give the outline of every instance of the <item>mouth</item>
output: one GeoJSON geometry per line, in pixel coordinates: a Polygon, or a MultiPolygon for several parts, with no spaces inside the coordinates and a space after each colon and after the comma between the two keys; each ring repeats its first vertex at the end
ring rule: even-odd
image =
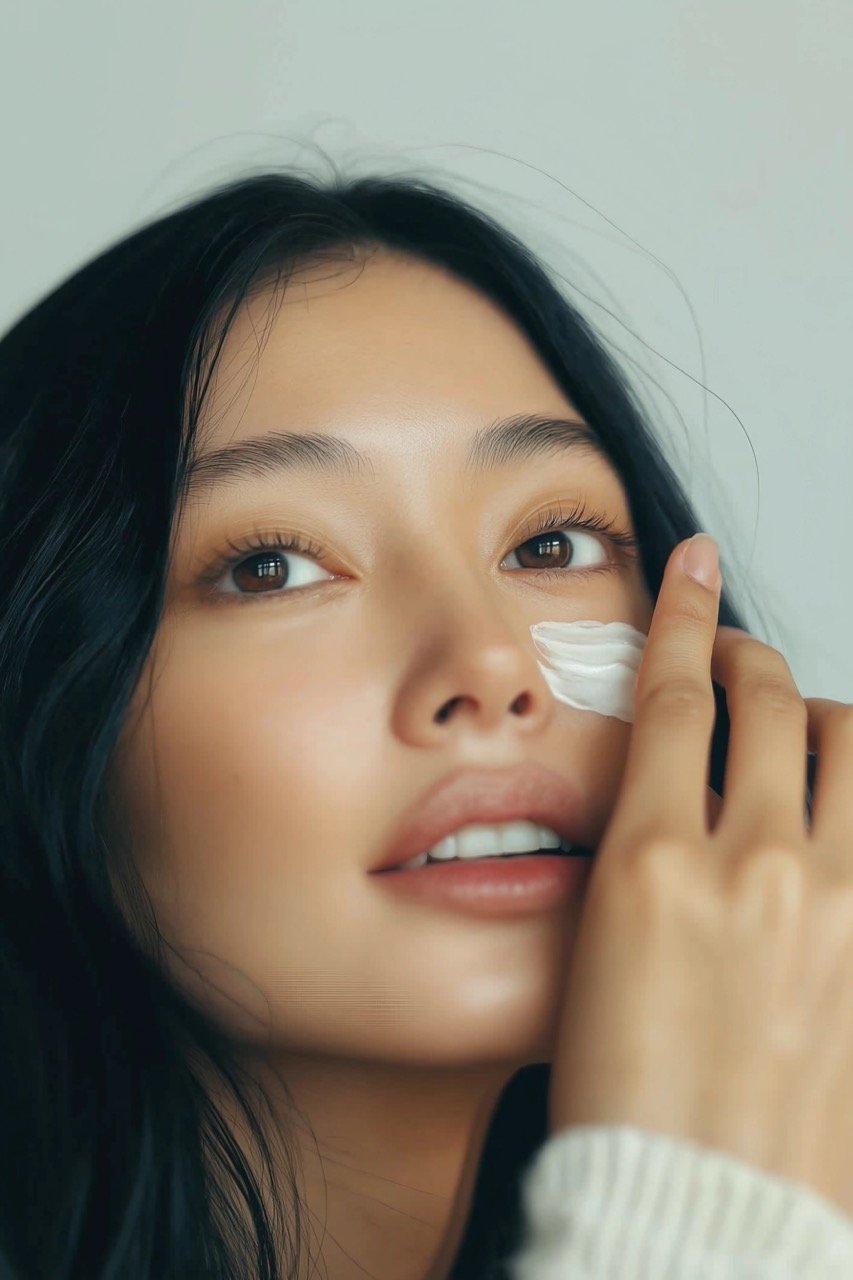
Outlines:
{"type": "Polygon", "coordinates": [[[515,852],[530,858],[531,854],[553,866],[560,849],[589,850],[594,843],[595,815],[579,786],[555,771],[531,761],[513,768],[495,769],[460,769],[441,780],[403,814],[400,823],[388,842],[384,853],[370,869],[373,874],[390,869],[405,869],[408,863],[434,865],[435,860],[426,861],[432,849],[446,860],[473,861],[495,854],[494,860],[511,857],[515,852]],[[512,823],[512,832],[504,831],[501,838],[508,841],[503,849],[479,842],[468,850],[445,843],[471,827],[502,827],[512,823]],[[549,833],[547,838],[536,833],[535,827],[543,828],[549,833]]]}
{"type": "Polygon", "coordinates": [[[570,849],[559,847],[543,847],[533,850],[518,851],[507,853],[484,854],[471,857],[458,856],[448,859],[434,858],[432,854],[427,854],[427,863],[455,862],[460,861],[471,862],[491,860],[506,860],[537,856],[554,856],[565,857],[580,856],[589,857],[593,856],[593,851],[579,846],[575,846],[570,849]]]}
{"type": "Polygon", "coordinates": [[[397,866],[374,872],[378,883],[395,898],[412,903],[420,909],[445,911],[492,920],[505,921],[527,918],[562,907],[583,893],[592,872],[594,861],[592,851],[547,849],[515,853],[440,859],[414,867],[397,866]]]}
{"type": "Polygon", "coordinates": [[[404,864],[380,869],[371,874],[384,875],[404,871],[420,871],[433,866],[475,866],[485,863],[495,863],[534,858],[584,859],[589,860],[595,858],[595,850],[574,845],[571,849],[544,847],[534,850],[506,853],[486,854],[468,857],[436,858],[431,854],[421,855],[418,865],[404,864]]]}

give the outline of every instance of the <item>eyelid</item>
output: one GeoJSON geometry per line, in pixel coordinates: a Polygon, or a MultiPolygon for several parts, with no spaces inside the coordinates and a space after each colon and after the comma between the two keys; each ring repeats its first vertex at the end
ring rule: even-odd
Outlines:
{"type": "MultiPolygon", "coordinates": [[[[325,584],[318,581],[289,590],[241,594],[216,591],[216,585],[228,571],[243,560],[265,552],[295,555],[315,560],[321,565],[327,553],[323,547],[295,531],[280,529],[255,530],[247,538],[235,542],[226,538],[226,547],[196,579],[216,604],[232,598],[244,603],[256,597],[264,599],[305,594],[325,584]]],[[[530,517],[501,559],[501,563],[520,546],[548,532],[584,533],[610,543],[629,559],[638,559],[639,541],[622,522],[593,507],[582,499],[575,499],[565,512],[561,503],[551,503],[530,517]]],[[[531,573],[536,578],[556,576],[574,580],[621,566],[617,557],[606,565],[573,569],[523,568],[510,571],[518,575],[531,573]]]]}

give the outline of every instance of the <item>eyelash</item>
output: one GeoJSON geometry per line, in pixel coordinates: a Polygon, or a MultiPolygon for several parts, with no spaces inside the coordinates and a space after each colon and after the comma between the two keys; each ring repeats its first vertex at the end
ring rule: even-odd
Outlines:
{"type": "MultiPolygon", "coordinates": [[[[217,604],[236,599],[240,604],[257,599],[280,598],[285,595],[293,595],[321,584],[314,583],[289,591],[249,593],[236,595],[220,592],[216,589],[222,575],[246,558],[266,552],[290,552],[322,561],[323,549],[312,541],[290,532],[274,531],[270,533],[254,533],[241,543],[225,540],[232,554],[221,553],[200,580],[217,604]]],[[[613,544],[623,549],[630,558],[635,558],[640,542],[605,514],[591,509],[579,501],[567,514],[560,506],[548,509],[540,515],[534,528],[507,554],[549,532],[567,532],[574,529],[602,534],[613,544]]],[[[564,577],[569,573],[582,578],[617,567],[614,561],[607,565],[584,569],[531,569],[514,571],[531,573],[549,578],[564,577]]]]}

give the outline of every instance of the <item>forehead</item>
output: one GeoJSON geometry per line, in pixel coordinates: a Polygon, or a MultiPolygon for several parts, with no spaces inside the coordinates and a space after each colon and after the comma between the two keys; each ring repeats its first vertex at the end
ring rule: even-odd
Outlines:
{"type": "Polygon", "coordinates": [[[277,294],[268,288],[255,294],[241,307],[224,345],[202,418],[199,447],[204,452],[271,430],[346,434],[359,449],[376,454],[390,435],[407,438],[409,446],[440,446],[448,436],[466,436],[487,422],[516,412],[578,416],[525,333],[488,297],[440,267],[403,254],[382,250],[353,262],[303,266],[277,294]]]}

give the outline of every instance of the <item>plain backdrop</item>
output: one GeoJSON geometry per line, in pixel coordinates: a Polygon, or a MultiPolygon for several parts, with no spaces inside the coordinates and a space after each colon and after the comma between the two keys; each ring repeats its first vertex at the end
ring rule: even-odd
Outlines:
{"type": "Polygon", "coordinates": [[[66,274],[115,238],[216,182],[268,166],[296,166],[308,172],[415,174],[446,184],[504,221],[535,248],[627,368],[705,525],[716,536],[750,628],[786,655],[802,694],[853,701],[853,395],[850,378],[853,337],[853,0],[453,0],[144,0],[0,0],[0,102],[3,196],[0,206],[0,325],[3,329],[66,274]]]}

